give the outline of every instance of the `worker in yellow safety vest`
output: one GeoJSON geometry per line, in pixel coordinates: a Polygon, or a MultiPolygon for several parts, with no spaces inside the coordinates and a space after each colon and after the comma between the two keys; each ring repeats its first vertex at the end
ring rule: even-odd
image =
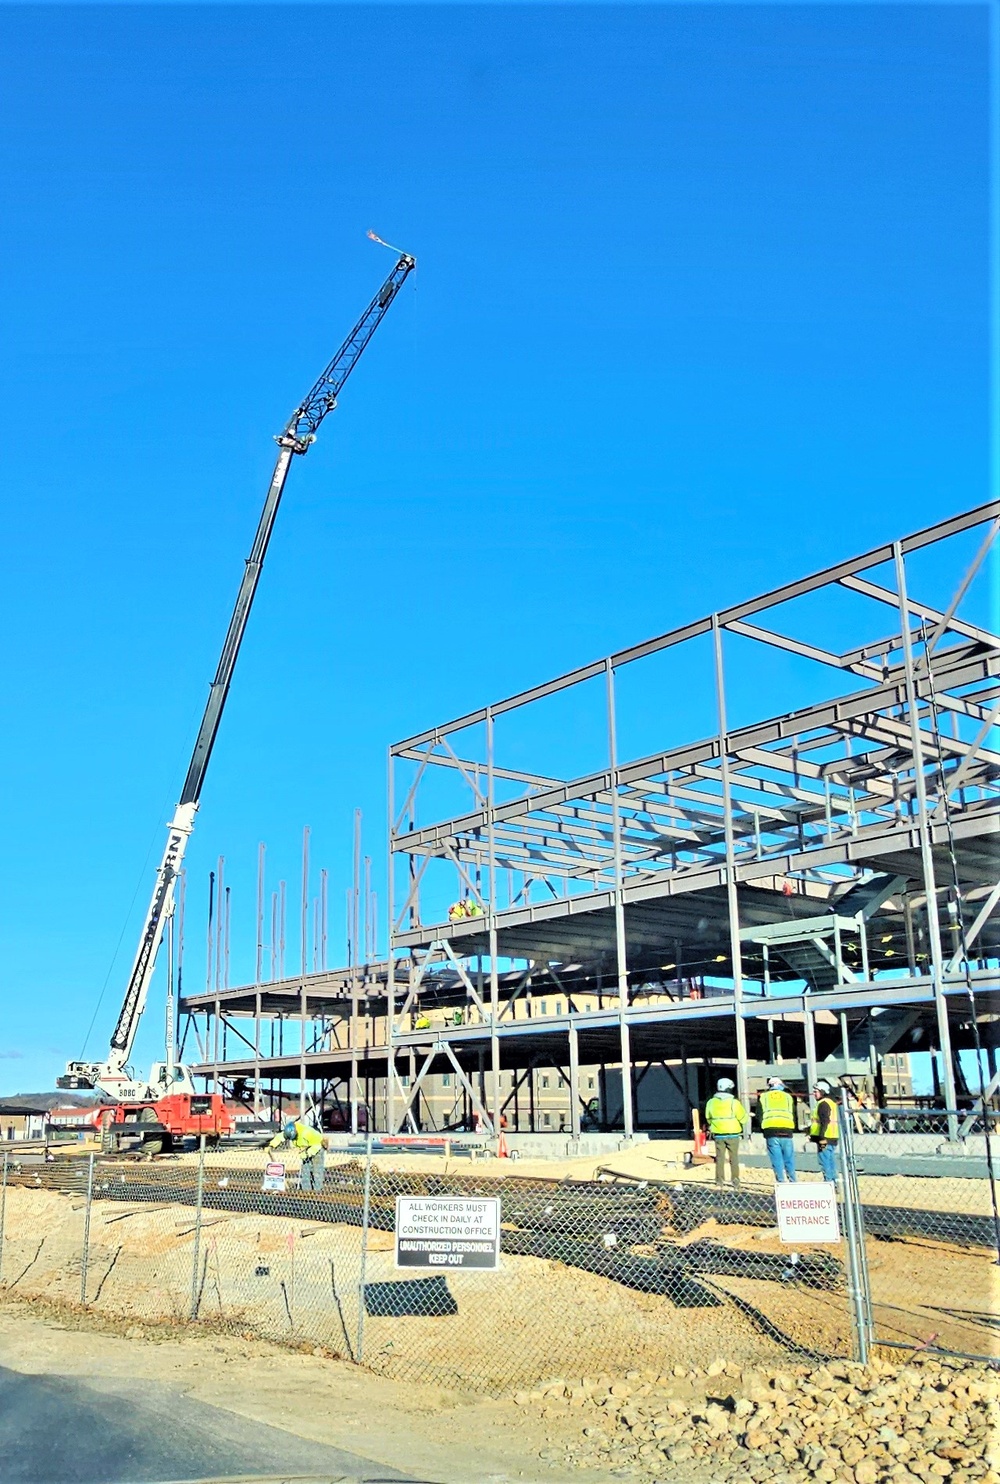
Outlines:
{"type": "Polygon", "coordinates": [[[758,1100],[759,1120],[771,1166],[777,1183],[796,1180],[795,1157],[793,1136],[795,1129],[795,1107],[793,1098],[780,1078],[772,1077],[767,1079],[766,1090],[760,1093],[758,1100]]]}
{"type": "Polygon", "coordinates": [[[289,1119],[285,1123],[281,1133],[275,1136],[266,1146],[269,1151],[274,1150],[283,1144],[292,1145],[300,1152],[300,1188],[304,1191],[322,1191],[325,1175],[325,1141],[322,1134],[300,1120],[289,1119]]]}
{"type": "Polygon", "coordinates": [[[838,1105],[829,1082],[819,1079],[813,1091],[817,1100],[813,1112],[808,1137],[815,1143],[822,1176],[828,1182],[836,1182],[836,1152],[839,1142],[838,1105]]]}
{"type": "Polygon", "coordinates": [[[747,1112],[735,1095],[735,1084],[727,1077],[718,1080],[716,1093],[706,1104],[705,1115],[709,1133],[715,1143],[715,1172],[717,1185],[725,1184],[725,1162],[728,1157],[730,1176],[734,1187],[738,1188],[740,1183],[739,1156],[739,1143],[748,1120],[747,1112]]]}

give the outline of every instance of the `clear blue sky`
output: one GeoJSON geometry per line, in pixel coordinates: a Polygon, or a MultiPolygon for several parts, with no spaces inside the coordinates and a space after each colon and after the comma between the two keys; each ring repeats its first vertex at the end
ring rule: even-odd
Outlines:
{"type": "MultiPolygon", "coordinates": [[[[989,496],[988,16],[985,5],[705,6],[642,8],[4,8],[2,12],[0,315],[4,480],[5,871],[2,895],[0,1093],[47,1086],[81,1042],[125,926],[89,1051],[105,1048],[143,907],[270,470],[276,433],[393,261],[363,236],[370,225],[421,261],[308,458],[294,468],[190,849],[189,985],[204,982],[203,903],[208,867],[224,852],[234,893],[233,979],[252,972],[256,841],[296,898],[300,826],[313,826],[313,860],[331,869],[331,957],[338,957],[355,804],[382,882],[386,744],[419,728],[989,496]]],[[[136,1059],[148,1060],[162,1034],[157,997],[136,1059]]]]}

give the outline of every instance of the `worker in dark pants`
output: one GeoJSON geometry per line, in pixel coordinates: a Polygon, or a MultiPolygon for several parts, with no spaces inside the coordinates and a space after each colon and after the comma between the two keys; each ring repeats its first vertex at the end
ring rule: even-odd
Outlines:
{"type": "Polygon", "coordinates": [[[734,1187],[738,1189],[740,1184],[739,1147],[742,1135],[748,1119],[747,1112],[735,1095],[735,1084],[727,1077],[718,1080],[716,1093],[706,1104],[705,1115],[710,1135],[715,1143],[715,1168],[716,1184],[721,1187],[725,1182],[725,1163],[728,1158],[730,1177],[734,1187]]]}
{"type": "Polygon", "coordinates": [[[281,1134],[275,1136],[267,1146],[268,1151],[275,1150],[283,1144],[290,1144],[300,1152],[300,1187],[303,1192],[322,1191],[325,1175],[325,1145],[323,1137],[317,1130],[298,1120],[289,1119],[284,1125],[281,1134]]]}

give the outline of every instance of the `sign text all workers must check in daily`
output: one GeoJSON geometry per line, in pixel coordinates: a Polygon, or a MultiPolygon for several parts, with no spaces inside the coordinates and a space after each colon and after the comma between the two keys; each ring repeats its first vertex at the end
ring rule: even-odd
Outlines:
{"type": "Polygon", "coordinates": [[[840,1241],[836,1184],[824,1182],[788,1182],[775,1185],[775,1199],[779,1239],[783,1242],[796,1243],[813,1242],[820,1243],[840,1241]]]}
{"type": "Polygon", "coordinates": [[[396,1200],[395,1225],[395,1265],[400,1268],[497,1270],[499,1266],[500,1236],[500,1200],[496,1198],[485,1199],[399,1196],[396,1200]]]}

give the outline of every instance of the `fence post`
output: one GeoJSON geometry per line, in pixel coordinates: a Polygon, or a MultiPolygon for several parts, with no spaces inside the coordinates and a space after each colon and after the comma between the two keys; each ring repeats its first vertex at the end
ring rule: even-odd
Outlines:
{"type": "Polygon", "coordinates": [[[366,1136],[366,1158],[363,1201],[362,1240],[359,1288],[358,1315],[357,1364],[363,1363],[365,1306],[365,1286],[370,1208],[371,1169],[372,1149],[372,1135],[370,1129],[366,1136]]]}
{"type": "MultiPolygon", "coordinates": [[[[845,1125],[848,1172],[850,1184],[850,1195],[853,1211],[861,1308],[861,1320],[868,1344],[874,1343],[874,1322],[872,1310],[871,1289],[867,1255],[866,1237],[863,1205],[861,1200],[856,1159],[853,1141],[855,1131],[849,1120],[845,1125]]],[[[848,1096],[845,1089],[841,1095],[846,1102],[848,1096]]]]}
{"type": "Polygon", "coordinates": [[[200,1248],[206,1139],[203,1133],[200,1137],[199,1159],[197,1179],[196,1207],[191,1285],[191,1296],[189,1318],[192,1322],[196,1319],[200,1300],[199,1286],[200,1248]]]}
{"type": "Polygon", "coordinates": [[[89,1251],[91,1216],[93,1194],[95,1159],[95,1155],[92,1151],[89,1156],[87,1179],[85,1213],[81,1267],[81,1280],[80,1301],[81,1305],[85,1307],[89,1259],[89,1251]]]}
{"type": "Polygon", "coordinates": [[[862,1364],[867,1364],[869,1356],[870,1322],[870,1296],[867,1292],[867,1261],[859,1243],[860,1201],[855,1172],[851,1115],[846,1088],[841,1088],[840,1128],[840,1149],[845,1240],[848,1270],[848,1295],[856,1357],[862,1364]]]}
{"type": "Polygon", "coordinates": [[[4,1250],[5,1216],[9,1152],[4,1150],[3,1156],[2,1179],[2,1185],[0,1185],[0,1275],[2,1275],[2,1269],[4,1250]]]}

